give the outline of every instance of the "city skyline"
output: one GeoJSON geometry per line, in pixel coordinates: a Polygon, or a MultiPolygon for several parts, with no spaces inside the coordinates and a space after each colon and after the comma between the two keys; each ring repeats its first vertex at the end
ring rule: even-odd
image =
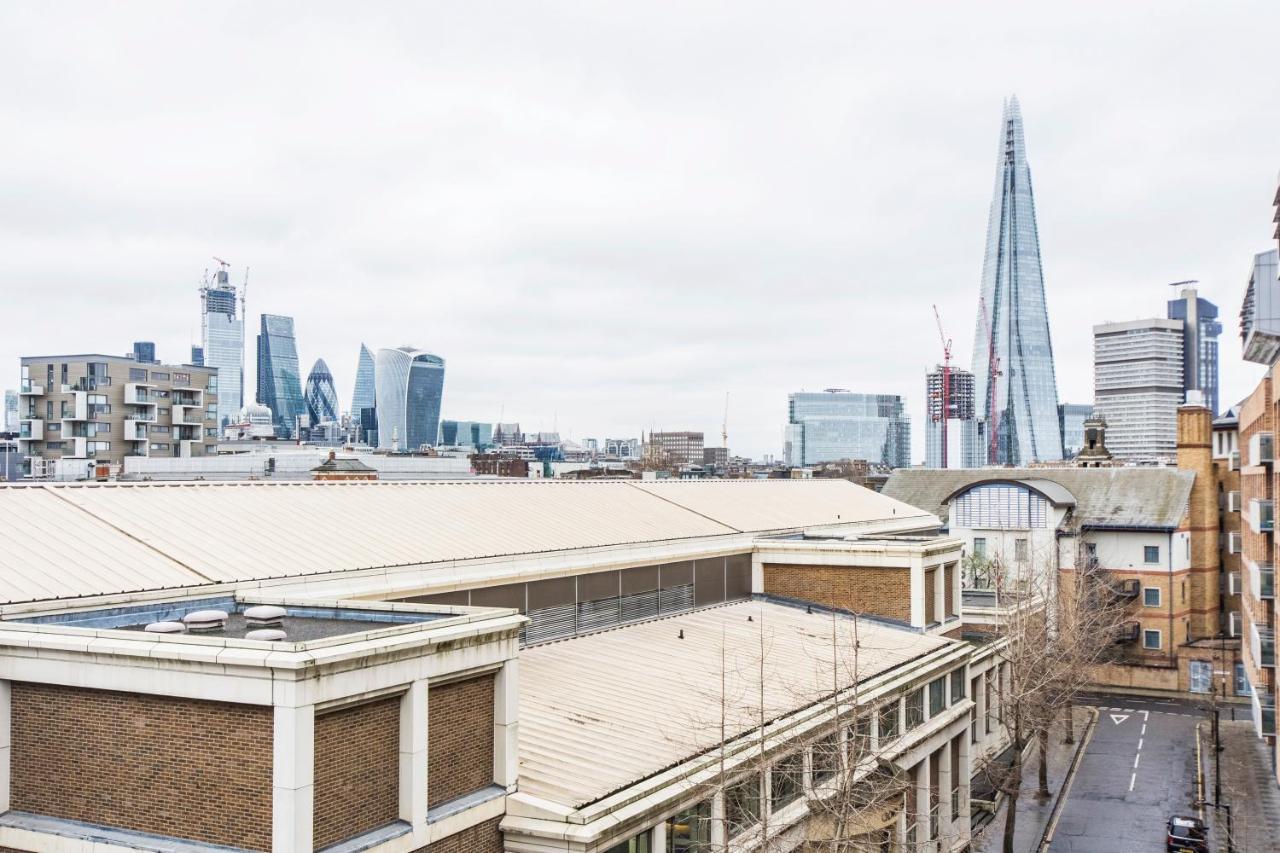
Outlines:
{"type": "MultiPolygon", "coordinates": [[[[182,55],[164,23],[127,12],[49,18],[10,9],[5,18],[30,51],[0,61],[16,84],[2,97],[25,131],[4,141],[14,191],[0,205],[7,247],[0,278],[17,284],[15,305],[30,309],[39,289],[60,294],[59,323],[27,322],[0,341],[12,388],[20,355],[50,351],[123,352],[133,338],[155,340],[160,359],[179,362],[199,335],[194,290],[212,254],[250,268],[249,331],[263,312],[295,316],[302,364],[325,358],[345,403],[353,386],[359,342],[381,347],[412,341],[450,360],[443,418],[508,420],[578,438],[689,428],[717,435],[729,390],[729,443],[736,453],[780,456],[787,392],[832,386],[902,395],[913,424],[913,461],[924,459],[922,376],[941,356],[928,305],[935,302],[966,366],[989,196],[991,121],[1001,96],[1016,90],[1033,134],[1037,202],[1061,402],[1091,400],[1091,326],[1160,314],[1169,282],[1198,278],[1203,297],[1230,306],[1249,275],[1239,260],[1270,246],[1265,221],[1279,119],[1253,108],[1268,96],[1264,51],[1246,49],[1270,7],[1258,7],[1149,15],[1128,7],[1058,20],[1053,44],[1017,39],[1018,23],[943,9],[920,26],[935,58],[885,80],[908,13],[882,13],[860,28],[840,25],[854,15],[831,6],[816,18],[760,23],[691,10],[686,41],[666,31],[659,13],[633,10],[624,29],[596,19],[554,28],[530,11],[481,21],[458,11],[449,49],[430,15],[374,15],[354,40],[337,16],[316,12],[308,48],[290,65],[271,59],[288,45],[261,26],[263,45],[238,44],[236,14],[192,13],[197,26],[228,45],[229,74],[182,55]],[[95,322],[124,293],[131,317],[123,340],[95,322]],[[626,46],[638,38],[671,59],[661,75],[626,46]],[[282,98],[319,87],[329,93],[297,113],[279,109],[282,98]],[[356,78],[314,70],[333,51],[362,70],[356,78]],[[1092,61],[1064,86],[1061,64],[1084,50],[1092,61]],[[801,331],[803,346],[771,346],[780,328],[801,331]],[[266,128],[250,145],[228,129],[248,124],[266,128]],[[1204,62],[1188,64],[1173,46],[1193,43],[1204,62]],[[405,82],[368,100],[379,78],[405,82]],[[133,82],[118,90],[102,82],[116,72],[133,82]],[[112,52],[80,50],[84,43],[123,45],[112,52]],[[512,49],[537,38],[552,50],[512,49]],[[193,139],[192,122],[216,130],[193,139]]],[[[1220,410],[1236,403],[1254,382],[1255,368],[1224,358],[1220,410]]],[[[246,377],[257,376],[250,342],[246,377]]]]}

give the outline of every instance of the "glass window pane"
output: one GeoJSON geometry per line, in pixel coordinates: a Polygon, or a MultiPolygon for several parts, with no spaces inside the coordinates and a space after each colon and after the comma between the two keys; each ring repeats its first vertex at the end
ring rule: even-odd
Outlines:
{"type": "Polygon", "coordinates": [[[667,853],[696,853],[709,845],[710,837],[710,801],[704,801],[672,817],[666,822],[667,832],[667,853]]]}
{"type": "Polygon", "coordinates": [[[778,759],[771,770],[771,810],[775,812],[797,799],[803,791],[803,753],[797,752],[778,759]]]}
{"type": "Polygon", "coordinates": [[[760,796],[761,778],[757,775],[752,775],[729,786],[725,792],[725,812],[728,838],[732,838],[759,823],[761,802],[760,796]]]}

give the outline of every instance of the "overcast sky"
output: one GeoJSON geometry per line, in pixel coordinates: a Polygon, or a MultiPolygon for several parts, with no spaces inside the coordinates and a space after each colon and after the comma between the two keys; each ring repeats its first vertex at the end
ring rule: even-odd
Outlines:
{"type": "MultiPolygon", "coordinates": [[[[249,308],[254,333],[260,311],[294,315],[303,370],[323,356],[348,408],[359,346],[417,345],[447,358],[443,417],[497,421],[581,437],[630,436],[653,427],[718,432],[728,391],[730,447],[751,456],[780,453],[787,392],[831,387],[904,395],[913,421],[913,459],[923,458],[923,374],[941,353],[931,305],[937,304],[961,365],[969,365],[1003,96],[1016,92],[1022,104],[1035,191],[1060,400],[1091,402],[1093,323],[1163,314],[1168,282],[1194,278],[1223,312],[1223,403],[1243,397],[1262,369],[1240,362],[1236,317],[1253,253],[1274,247],[1271,203],[1280,166],[1280,3],[920,4],[735,3],[98,4],[7,3],[0,12],[0,181],[0,358],[16,386],[19,355],[127,351],[135,339],[155,339],[161,360],[185,360],[199,332],[198,284],[213,254],[250,269],[249,308]]],[[[254,388],[251,338],[246,391],[254,388]]]]}

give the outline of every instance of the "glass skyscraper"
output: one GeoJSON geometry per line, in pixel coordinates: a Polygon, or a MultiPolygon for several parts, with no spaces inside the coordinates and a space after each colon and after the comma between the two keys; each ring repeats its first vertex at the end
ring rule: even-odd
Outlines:
{"type": "Polygon", "coordinates": [[[226,267],[217,270],[211,280],[206,280],[200,291],[202,312],[202,335],[201,358],[197,360],[193,349],[193,364],[216,368],[218,372],[217,419],[220,428],[233,421],[243,406],[244,363],[244,328],[243,303],[239,300],[235,286],[230,283],[226,267]]]}
{"type": "Polygon", "coordinates": [[[786,457],[789,465],[802,466],[844,459],[859,459],[896,467],[908,467],[910,463],[910,427],[901,396],[851,393],[841,389],[829,389],[823,392],[798,392],[789,395],[786,457]]]}
{"type": "Polygon", "coordinates": [[[1058,400],[1030,172],[1027,161],[1022,117],[1016,96],[1005,101],[1001,125],[995,186],[990,211],[973,357],[975,398],[988,444],[985,461],[996,464],[1024,465],[1036,461],[1056,461],[1062,459],[1062,440],[1058,419],[1058,400]]]}
{"type": "Polygon", "coordinates": [[[1206,405],[1215,416],[1218,412],[1219,398],[1218,338],[1222,331],[1222,326],[1218,319],[1218,307],[1198,294],[1196,290],[1188,287],[1182,290],[1179,298],[1168,301],[1167,318],[1183,322],[1184,390],[1199,390],[1203,392],[1206,405]]]}
{"type": "Polygon", "coordinates": [[[306,413],[300,378],[293,317],[263,314],[257,342],[257,402],[271,408],[278,438],[294,438],[299,416],[306,413]]]}
{"type": "Polygon", "coordinates": [[[425,445],[434,445],[438,440],[445,362],[441,357],[406,346],[380,349],[377,354],[375,371],[379,449],[416,450],[425,445]]]}
{"type": "Polygon", "coordinates": [[[321,423],[337,421],[339,413],[337,396],[332,374],[323,359],[318,359],[313,366],[307,378],[304,390],[304,395],[310,427],[321,423]]]}

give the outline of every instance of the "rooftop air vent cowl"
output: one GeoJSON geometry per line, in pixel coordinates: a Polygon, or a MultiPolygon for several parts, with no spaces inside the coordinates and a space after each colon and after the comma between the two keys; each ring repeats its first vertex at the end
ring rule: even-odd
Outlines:
{"type": "Polygon", "coordinates": [[[279,629],[257,629],[246,632],[245,638],[250,640],[265,641],[282,641],[286,639],[286,632],[279,629]]]}
{"type": "Polygon", "coordinates": [[[225,626],[228,616],[227,612],[222,610],[201,610],[186,614],[182,620],[188,631],[196,633],[221,631],[225,626]]]}
{"type": "Polygon", "coordinates": [[[147,624],[144,629],[145,632],[166,634],[183,633],[185,630],[183,623],[176,621],[159,621],[153,623],[147,624]]]}
{"type": "Polygon", "coordinates": [[[258,605],[244,609],[244,616],[249,628],[281,627],[287,611],[282,607],[270,605],[258,605]]]}

